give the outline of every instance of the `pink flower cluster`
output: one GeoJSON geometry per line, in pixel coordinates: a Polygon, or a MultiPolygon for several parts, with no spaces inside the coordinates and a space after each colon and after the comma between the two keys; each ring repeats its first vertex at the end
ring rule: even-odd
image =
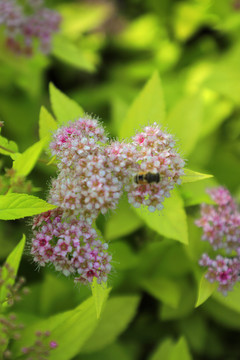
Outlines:
{"type": "Polygon", "coordinates": [[[41,266],[48,264],[52,264],[56,270],[61,272],[66,276],[73,275],[76,282],[80,282],[85,284],[92,281],[95,276],[99,282],[107,281],[107,275],[111,269],[110,261],[112,257],[106,252],[108,245],[100,240],[96,231],[88,223],[80,221],[69,213],[63,211],[58,209],[41,214],[34,218],[33,227],[33,237],[31,253],[35,261],[41,266]]]}
{"type": "Polygon", "coordinates": [[[57,178],[52,180],[48,201],[58,206],[58,210],[52,211],[35,217],[34,224],[34,237],[32,245],[32,253],[36,262],[42,266],[51,262],[57,270],[62,272],[66,275],[74,274],[75,280],[82,283],[91,282],[94,276],[100,282],[106,280],[111,268],[111,256],[106,252],[107,244],[102,243],[93,227],[94,222],[100,213],[104,214],[108,211],[116,209],[123,190],[127,192],[129,201],[133,206],[138,207],[145,204],[151,212],[162,208],[162,203],[165,197],[169,197],[175,183],[180,184],[180,177],[183,173],[184,162],[174,148],[175,144],[172,137],[161,130],[157,124],[146,127],[143,131],[132,138],[130,142],[110,142],[99,122],[88,117],[83,117],[60,128],[53,134],[53,140],[50,145],[51,150],[56,159],[59,172],[57,178]],[[140,173],[159,174],[159,181],[150,183],[146,181],[137,182],[133,179],[140,173]]]}
{"type": "Polygon", "coordinates": [[[52,203],[72,211],[91,222],[95,219],[100,212],[104,214],[110,209],[115,209],[124,189],[127,193],[129,201],[134,207],[147,206],[150,212],[163,208],[162,203],[165,197],[169,197],[174,185],[181,183],[180,177],[184,174],[183,170],[184,162],[174,149],[175,143],[172,136],[163,132],[157,124],[146,127],[143,131],[132,138],[130,143],[123,143],[117,142],[108,143],[103,129],[96,120],[84,118],[59,129],[54,135],[51,145],[52,152],[57,158],[60,171],[58,178],[54,180],[50,192],[50,199],[52,203]],[[135,183],[134,176],[140,173],[158,173],[161,181],[154,183],[135,183]]]}
{"type": "Polygon", "coordinates": [[[142,205],[148,206],[149,211],[154,212],[156,209],[161,210],[163,207],[162,203],[165,197],[170,197],[170,192],[174,187],[175,184],[181,184],[180,178],[184,173],[183,169],[184,161],[174,149],[175,143],[172,136],[165,133],[156,125],[146,127],[143,132],[139,133],[132,138],[132,142],[136,149],[133,168],[138,173],[159,173],[160,177],[160,182],[158,183],[136,184],[135,182],[131,182],[126,186],[129,202],[135,207],[139,207],[142,205]]]}
{"type": "Polygon", "coordinates": [[[25,7],[21,6],[14,0],[0,0],[0,24],[5,25],[6,31],[6,46],[15,53],[18,54],[32,55],[34,38],[39,39],[40,45],[40,51],[46,54],[50,52],[51,46],[51,37],[54,32],[58,31],[61,18],[57,12],[44,7],[42,0],[28,0],[25,7]]]}
{"type": "Polygon", "coordinates": [[[201,209],[201,218],[196,221],[196,226],[203,228],[203,233],[202,240],[208,241],[214,250],[223,249],[225,250],[226,254],[236,254],[232,257],[223,257],[218,255],[215,260],[210,259],[207,254],[203,254],[199,265],[208,267],[206,277],[211,282],[215,281],[219,282],[219,290],[226,294],[227,291],[231,290],[235,282],[239,280],[240,264],[240,214],[237,208],[237,206],[228,190],[223,187],[219,187],[208,190],[208,192],[217,205],[210,205],[202,204],[201,209]]]}
{"type": "Polygon", "coordinates": [[[237,251],[239,249],[240,251],[240,214],[237,209],[237,206],[230,194],[228,190],[222,187],[218,187],[220,188],[215,188],[208,191],[213,201],[215,201],[217,205],[216,206],[203,204],[201,207],[201,218],[196,221],[196,225],[203,228],[203,233],[202,240],[208,241],[215,250],[222,248],[224,248],[228,254],[233,250],[237,251]]]}
{"type": "Polygon", "coordinates": [[[218,254],[213,261],[207,254],[203,254],[199,262],[200,265],[208,268],[207,272],[205,277],[212,283],[216,281],[219,283],[218,291],[219,290],[225,295],[227,295],[227,292],[231,290],[236,282],[239,280],[240,266],[240,262],[238,257],[230,258],[224,257],[218,254]]]}

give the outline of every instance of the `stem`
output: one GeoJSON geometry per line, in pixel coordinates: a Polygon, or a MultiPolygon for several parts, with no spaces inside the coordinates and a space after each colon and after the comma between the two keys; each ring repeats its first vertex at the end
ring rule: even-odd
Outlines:
{"type": "MultiPolygon", "coordinates": [[[[5,146],[0,145],[0,148],[3,149],[3,150],[8,152],[14,154],[15,152],[11,150],[4,147],[5,146]]],[[[41,162],[46,164],[50,161],[43,159],[38,159],[38,162],[41,162]]]]}
{"type": "Polygon", "coordinates": [[[15,152],[4,147],[5,146],[0,145],[0,148],[6,151],[14,154],[15,152]]]}

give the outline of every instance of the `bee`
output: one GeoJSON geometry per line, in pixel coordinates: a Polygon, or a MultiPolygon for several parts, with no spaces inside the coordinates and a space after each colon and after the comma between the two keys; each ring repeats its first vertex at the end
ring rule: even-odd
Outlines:
{"type": "Polygon", "coordinates": [[[141,172],[143,173],[138,173],[138,174],[134,176],[134,182],[137,184],[144,184],[159,183],[161,179],[160,174],[158,173],[153,173],[149,172],[145,173],[141,172]]]}

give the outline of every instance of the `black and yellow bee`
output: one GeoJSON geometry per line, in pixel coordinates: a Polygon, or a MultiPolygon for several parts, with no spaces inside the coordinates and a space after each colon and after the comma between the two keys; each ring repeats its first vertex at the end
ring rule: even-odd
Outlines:
{"type": "Polygon", "coordinates": [[[146,173],[142,172],[134,176],[134,182],[137,184],[145,184],[158,183],[160,182],[161,178],[159,173],[155,173],[147,172],[146,173]]]}

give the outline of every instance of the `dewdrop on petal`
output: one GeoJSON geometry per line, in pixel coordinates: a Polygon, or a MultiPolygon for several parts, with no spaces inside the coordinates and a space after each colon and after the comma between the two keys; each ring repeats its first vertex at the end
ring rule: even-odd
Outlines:
{"type": "Polygon", "coordinates": [[[35,262],[40,266],[44,266],[51,263],[57,271],[61,272],[66,276],[73,276],[75,281],[85,284],[91,282],[95,276],[99,283],[106,280],[111,268],[110,262],[111,258],[107,251],[108,246],[100,240],[96,231],[88,223],[80,221],[69,213],[65,213],[59,209],[55,209],[39,215],[35,216],[33,220],[33,236],[31,248],[31,253],[35,262]]]}
{"type": "Polygon", "coordinates": [[[185,163],[178,153],[174,150],[175,142],[173,138],[170,134],[164,133],[156,123],[151,126],[145,127],[142,132],[135,135],[132,139],[132,144],[136,149],[135,160],[136,164],[132,178],[138,174],[159,174],[159,181],[150,183],[147,181],[137,183],[131,179],[125,189],[128,193],[129,202],[135,207],[139,207],[142,205],[148,206],[149,211],[161,210],[163,207],[162,203],[166,197],[170,197],[170,193],[175,184],[180,184],[180,178],[184,173],[183,168],[185,163]]]}

